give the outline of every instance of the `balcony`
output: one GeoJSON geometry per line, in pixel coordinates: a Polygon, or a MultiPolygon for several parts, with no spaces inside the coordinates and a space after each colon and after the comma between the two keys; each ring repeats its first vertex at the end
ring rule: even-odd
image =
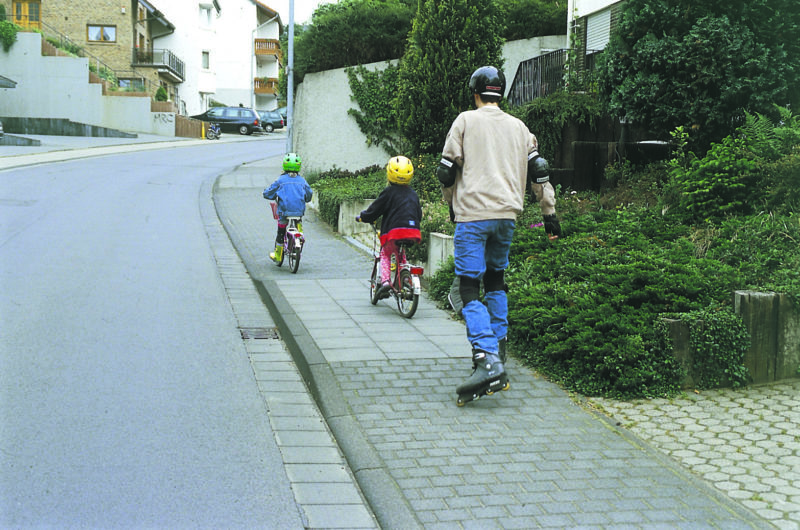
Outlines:
{"type": "Polygon", "coordinates": [[[254,93],[257,95],[276,95],[278,92],[278,78],[256,77],[254,80],[254,93]]]}
{"type": "Polygon", "coordinates": [[[280,47],[279,39],[274,39],[256,38],[254,44],[254,52],[257,58],[262,57],[274,57],[280,64],[282,61],[282,53],[280,47]]]}
{"type": "Polygon", "coordinates": [[[143,49],[135,48],[133,52],[132,66],[143,67],[150,67],[157,68],[159,73],[175,83],[180,83],[184,81],[185,77],[185,69],[184,62],[169,50],[159,49],[143,49]]]}

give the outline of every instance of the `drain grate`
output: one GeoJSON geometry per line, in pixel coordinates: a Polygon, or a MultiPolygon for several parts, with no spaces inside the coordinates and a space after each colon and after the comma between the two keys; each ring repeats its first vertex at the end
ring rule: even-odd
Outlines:
{"type": "Polygon", "coordinates": [[[239,328],[242,339],[278,339],[279,336],[277,328],[239,328]]]}

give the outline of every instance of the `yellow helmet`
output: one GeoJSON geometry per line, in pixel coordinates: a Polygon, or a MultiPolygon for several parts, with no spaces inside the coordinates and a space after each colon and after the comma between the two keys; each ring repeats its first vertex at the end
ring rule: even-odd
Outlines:
{"type": "Polygon", "coordinates": [[[405,185],[409,183],[413,177],[414,169],[411,161],[406,156],[397,156],[390,159],[386,166],[388,182],[405,185]]]}

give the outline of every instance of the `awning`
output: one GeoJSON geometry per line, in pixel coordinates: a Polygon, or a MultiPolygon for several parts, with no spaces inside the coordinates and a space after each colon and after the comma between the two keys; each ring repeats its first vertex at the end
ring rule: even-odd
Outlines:
{"type": "Polygon", "coordinates": [[[0,76],[0,88],[15,88],[17,83],[16,82],[1,75],[0,76]]]}

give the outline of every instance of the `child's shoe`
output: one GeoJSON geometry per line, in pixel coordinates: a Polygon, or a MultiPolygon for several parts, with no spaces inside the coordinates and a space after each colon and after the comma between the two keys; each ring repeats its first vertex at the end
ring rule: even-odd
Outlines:
{"type": "Polygon", "coordinates": [[[385,282],[381,284],[381,285],[377,293],[377,299],[380,300],[388,298],[390,295],[391,286],[389,282],[385,282]]]}
{"type": "Polygon", "coordinates": [[[283,246],[276,246],[274,252],[270,253],[269,256],[276,263],[282,261],[283,246]]]}

